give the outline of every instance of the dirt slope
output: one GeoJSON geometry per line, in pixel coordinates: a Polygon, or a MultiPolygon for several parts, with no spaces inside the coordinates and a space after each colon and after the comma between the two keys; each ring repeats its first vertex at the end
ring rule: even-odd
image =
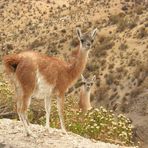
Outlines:
{"type": "Polygon", "coordinates": [[[45,128],[39,125],[31,125],[31,128],[36,137],[36,138],[24,136],[23,131],[22,125],[21,123],[17,121],[13,121],[8,119],[1,119],[0,122],[0,147],[3,148],[9,147],[14,148],[42,148],[40,147],[49,148],[73,148],[100,148],[127,148],[125,147],[124,147],[107,143],[99,142],[94,142],[88,139],[82,137],[75,134],[70,133],[67,135],[63,134],[61,130],[54,129],[50,129],[50,135],[46,130],[45,132],[45,128]]]}

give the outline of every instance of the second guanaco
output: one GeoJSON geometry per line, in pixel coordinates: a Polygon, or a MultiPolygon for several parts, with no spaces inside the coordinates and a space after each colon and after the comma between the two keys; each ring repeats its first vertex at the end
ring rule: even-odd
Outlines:
{"type": "Polygon", "coordinates": [[[81,75],[82,83],[83,84],[80,90],[79,103],[79,108],[84,112],[86,112],[92,108],[91,102],[90,101],[90,97],[92,89],[96,80],[96,76],[95,75],[91,78],[87,78],[87,79],[83,77],[85,76],[81,75]]]}

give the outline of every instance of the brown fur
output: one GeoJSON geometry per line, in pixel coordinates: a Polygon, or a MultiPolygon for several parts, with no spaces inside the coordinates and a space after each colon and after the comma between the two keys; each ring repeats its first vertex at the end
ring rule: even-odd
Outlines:
{"type": "Polygon", "coordinates": [[[3,58],[4,63],[6,70],[5,68],[6,72],[7,73],[12,72],[16,71],[15,70],[13,66],[14,65],[18,65],[19,61],[20,63],[20,58],[15,54],[11,54],[13,55],[8,55],[3,58]]]}
{"type": "Polygon", "coordinates": [[[77,50],[72,51],[71,56],[76,58],[78,56],[79,52],[78,48],[77,50]]]}
{"type": "Polygon", "coordinates": [[[82,74],[81,77],[83,84],[80,91],[79,101],[79,105],[78,103],[80,109],[84,112],[86,112],[92,108],[90,100],[90,96],[93,88],[94,86],[94,84],[96,80],[96,76],[95,75],[91,78],[87,78],[87,80],[82,74]]]}
{"type": "Polygon", "coordinates": [[[13,82],[15,86],[16,92],[17,108],[17,112],[26,112],[29,105],[31,94],[32,96],[33,92],[37,86],[36,81],[36,71],[38,70],[47,82],[50,85],[54,86],[54,92],[59,96],[61,104],[61,112],[63,112],[64,104],[64,95],[67,90],[72,84],[76,82],[76,81],[80,76],[84,69],[87,61],[87,56],[88,52],[86,52],[80,51],[80,52],[77,58],[71,63],[70,64],[63,61],[59,59],[54,57],[50,57],[39,53],[29,51],[27,52],[23,52],[19,54],[8,55],[3,58],[3,61],[6,69],[6,73],[12,78],[10,79],[15,79],[13,82]],[[13,64],[16,65],[16,69],[13,68],[13,64]],[[19,87],[20,87],[19,91],[23,91],[21,92],[23,93],[17,92],[19,87]]]}
{"type": "MultiPolygon", "coordinates": [[[[6,73],[9,74],[15,73],[19,80],[22,84],[23,85],[27,86],[28,80],[29,79],[31,79],[31,77],[35,77],[35,72],[37,69],[38,67],[39,72],[44,76],[48,83],[53,85],[55,86],[55,90],[60,94],[64,93],[67,89],[67,88],[71,86],[76,79],[78,79],[81,73],[84,69],[87,61],[87,53],[80,53],[73,63],[71,63],[69,64],[55,57],[49,57],[40,53],[28,51],[29,52],[23,52],[19,54],[8,55],[3,58],[4,66],[5,64],[6,73]],[[16,64],[17,65],[16,70],[14,69],[13,64],[15,65],[16,64]]],[[[35,80],[32,79],[33,83],[35,86],[35,80]]],[[[34,87],[33,84],[32,87],[34,87]]]]}
{"type": "Polygon", "coordinates": [[[42,94],[45,100],[46,120],[46,126],[49,130],[49,128],[50,102],[51,101],[50,97],[50,93],[55,92],[57,96],[57,102],[60,121],[62,129],[65,129],[63,121],[63,115],[62,115],[64,104],[64,95],[68,88],[72,86],[80,76],[81,73],[83,72],[87,62],[88,53],[91,46],[91,41],[90,39],[95,37],[96,32],[95,28],[89,38],[82,34],[80,29],[77,29],[77,34],[80,41],[80,47],[75,56],[76,57],[72,62],[68,63],[59,59],[55,57],[50,57],[43,54],[31,51],[29,51],[23,52],[18,54],[8,55],[3,58],[4,65],[6,70],[6,72],[11,78],[12,79],[15,86],[16,94],[17,106],[17,110],[20,120],[23,122],[27,135],[30,135],[30,130],[29,132],[27,117],[26,113],[28,108],[30,104],[31,98],[33,95],[38,93],[38,92],[42,94]],[[85,38],[83,39],[83,43],[81,42],[81,38],[85,38]],[[49,96],[48,94],[49,91],[49,96]]]}
{"type": "Polygon", "coordinates": [[[80,109],[84,112],[86,112],[92,108],[90,101],[90,96],[89,96],[83,86],[80,91],[79,102],[78,106],[79,104],[79,109],[80,109]]]}

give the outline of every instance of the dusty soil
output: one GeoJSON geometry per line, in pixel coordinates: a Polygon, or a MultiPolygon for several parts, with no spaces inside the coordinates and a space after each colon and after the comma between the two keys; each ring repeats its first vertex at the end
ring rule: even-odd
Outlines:
{"type": "Polygon", "coordinates": [[[25,136],[22,129],[23,129],[22,124],[18,121],[13,121],[9,119],[1,119],[0,122],[0,148],[25,148],[42,148],[40,147],[47,148],[72,148],[117,148],[127,148],[125,147],[124,147],[107,143],[99,142],[95,142],[72,133],[68,133],[68,135],[65,135],[61,130],[55,129],[50,128],[50,133],[47,132],[43,126],[37,125],[31,125],[31,129],[33,132],[35,136],[35,138],[25,136]]]}

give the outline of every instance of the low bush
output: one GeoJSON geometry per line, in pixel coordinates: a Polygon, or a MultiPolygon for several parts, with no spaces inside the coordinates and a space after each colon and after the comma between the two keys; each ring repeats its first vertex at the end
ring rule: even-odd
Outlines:
{"type": "MultiPolygon", "coordinates": [[[[80,110],[76,109],[77,107],[77,103],[73,100],[76,100],[73,98],[68,98],[65,104],[64,116],[66,128],[67,130],[85,137],[97,140],[119,144],[124,145],[133,145],[132,138],[132,126],[129,119],[125,117],[125,116],[121,114],[117,116],[114,115],[112,111],[108,111],[104,108],[103,107],[97,108],[91,110],[86,113],[84,113],[80,110]]],[[[56,100],[53,104],[52,108],[50,121],[51,125],[51,127],[58,128],[60,127],[59,119],[58,114],[56,107],[56,100]]],[[[40,123],[45,124],[45,117],[41,117],[40,119],[40,123]]]]}
{"type": "Polygon", "coordinates": [[[11,91],[9,86],[8,85],[8,84],[4,79],[3,75],[0,73],[0,118],[3,117],[11,117],[12,115],[13,114],[14,116],[13,111],[12,113],[13,107],[13,103],[12,96],[13,92],[11,91]]]}
{"type": "Polygon", "coordinates": [[[137,24],[136,25],[137,18],[134,18],[122,16],[118,14],[119,15],[111,15],[109,18],[109,22],[112,24],[116,24],[117,26],[117,31],[121,32],[125,30],[126,29],[133,29],[137,24]]]}
{"type": "Polygon", "coordinates": [[[129,46],[125,43],[121,43],[119,47],[120,50],[126,50],[128,47],[129,46]]]}
{"type": "Polygon", "coordinates": [[[106,51],[110,49],[113,49],[111,48],[115,45],[114,38],[109,36],[100,36],[98,42],[95,47],[93,51],[92,50],[94,56],[95,54],[95,57],[101,57],[106,55],[106,51]]]}
{"type": "Polygon", "coordinates": [[[136,35],[138,39],[141,39],[148,36],[148,32],[146,28],[145,27],[141,27],[137,32],[137,35],[136,35]]]}

